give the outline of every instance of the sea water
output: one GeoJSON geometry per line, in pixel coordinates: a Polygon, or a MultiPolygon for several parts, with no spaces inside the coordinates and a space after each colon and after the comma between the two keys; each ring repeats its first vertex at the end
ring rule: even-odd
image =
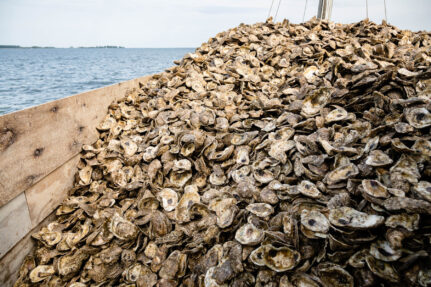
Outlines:
{"type": "Polygon", "coordinates": [[[161,72],[174,65],[173,61],[181,59],[186,53],[193,52],[194,48],[146,49],[122,48],[49,48],[39,49],[17,48],[15,49],[0,49],[0,115],[12,112],[86,91],[143,76],[161,72]]]}

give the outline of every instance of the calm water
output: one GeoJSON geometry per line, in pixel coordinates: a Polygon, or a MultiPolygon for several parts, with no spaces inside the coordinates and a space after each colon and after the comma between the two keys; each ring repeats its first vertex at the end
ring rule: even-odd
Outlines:
{"type": "Polygon", "coordinates": [[[0,49],[0,115],[29,107],[89,90],[146,75],[160,72],[174,65],[173,61],[181,58],[187,53],[195,51],[190,48],[166,49],[96,49],[0,49]]]}

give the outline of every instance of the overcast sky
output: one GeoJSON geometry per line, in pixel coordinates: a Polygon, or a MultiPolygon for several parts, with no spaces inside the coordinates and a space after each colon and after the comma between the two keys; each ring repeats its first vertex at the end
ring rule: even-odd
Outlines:
{"type": "MultiPolygon", "coordinates": [[[[75,46],[118,45],[129,47],[196,47],[217,33],[239,24],[265,21],[272,0],[0,0],[0,44],[12,44],[24,46],[32,45],[66,47],[75,46]]],[[[387,6],[388,22],[404,29],[431,31],[431,0],[386,0],[387,6]]],[[[365,0],[334,0],[332,19],[337,22],[348,23],[364,19],[366,14],[365,0]]],[[[294,23],[302,22],[305,0],[282,0],[277,19],[287,18],[294,23]]],[[[369,18],[378,23],[384,18],[384,0],[369,0],[369,18]]],[[[316,14],[319,0],[308,0],[305,20],[309,19],[316,14]]],[[[280,0],[275,0],[274,10],[280,0]]]]}

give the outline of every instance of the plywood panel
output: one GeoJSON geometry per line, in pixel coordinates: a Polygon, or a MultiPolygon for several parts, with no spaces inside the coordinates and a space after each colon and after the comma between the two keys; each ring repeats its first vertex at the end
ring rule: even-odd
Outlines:
{"type": "Polygon", "coordinates": [[[25,191],[32,227],[36,226],[58,206],[67,196],[68,190],[72,187],[74,180],[74,175],[77,169],[77,164],[79,160],[79,154],[78,154],[34,185],[25,191]]]}
{"type": "Polygon", "coordinates": [[[2,257],[18,242],[32,229],[31,222],[25,196],[23,192],[5,205],[0,208],[0,258],[2,257]]]}
{"type": "Polygon", "coordinates": [[[19,269],[24,259],[33,249],[34,243],[31,238],[31,234],[32,234],[38,231],[44,226],[45,226],[54,219],[54,214],[51,214],[35,228],[28,232],[26,236],[17,243],[5,256],[1,257],[0,262],[0,286],[5,287],[9,287],[13,286],[18,276],[19,269]]]}
{"type": "Polygon", "coordinates": [[[124,96],[126,91],[138,86],[139,82],[144,82],[148,77],[140,78],[87,92],[6,115],[0,117],[0,207],[42,179],[71,158],[79,152],[83,143],[91,143],[97,139],[97,132],[95,128],[105,115],[108,107],[111,102],[124,96]]]}

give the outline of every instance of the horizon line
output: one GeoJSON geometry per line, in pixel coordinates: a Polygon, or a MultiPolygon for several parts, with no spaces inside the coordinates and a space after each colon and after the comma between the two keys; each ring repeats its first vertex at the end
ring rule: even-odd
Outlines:
{"type": "Polygon", "coordinates": [[[21,48],[25,49],[26,48],[30,49],[33,48],[47,48],[45,49],[52,48],[60,49],[79,48],[94,48],[113,49],[196,49],[197,47],[184,46],[172,47],[130,47],[115,45],[111,45],[89,46],[46,46],[36,45],[26,46],[16,45],[4,44],[0,44],[0,48],[21,48]]]}

